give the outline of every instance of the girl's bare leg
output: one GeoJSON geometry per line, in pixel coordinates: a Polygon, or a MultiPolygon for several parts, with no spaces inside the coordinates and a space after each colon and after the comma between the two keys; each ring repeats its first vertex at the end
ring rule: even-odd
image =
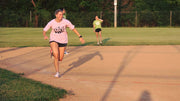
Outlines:
{"type": "Polygon", "coordinates": [[[64,50],[64,54],[68,55],[69,54],[66,49],[67,49],[67,45],[64,50]]]}
{"type": "Polygon", "coordinates": [[[100,39],[100,43],[102,43],[102,39],[101,30],[99,33],[100,39]]]}
{"type": "Polygon", "coordinates": [[[99,43],[99,39],[98,36],[99,36],[97,31],[96,33],[97,45],[99,43]]]}
{"type": "Polygon", "coordinates": [[[54,64],[56,72],[59,72],[59,51],[58,44],[55,42],[51,42],[50,45],[53,52],[54,58],[54,64]]]}
{"type": "Polygon", "coordinates": [[[64,56],[64,52],[66,48],[67,47],[59,47],[59,54],[60,52],[59,57],[59,61],[62,61],[64,56]]]}

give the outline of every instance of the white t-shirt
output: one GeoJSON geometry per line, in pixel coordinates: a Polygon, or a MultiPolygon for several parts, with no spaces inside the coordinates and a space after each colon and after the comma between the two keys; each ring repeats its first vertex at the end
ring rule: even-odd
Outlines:
{"type": "Polygon", "coordinates": [[[50,40],[49,40],[50,42],[53,41],[64,44],[68,43],[68,38],[66,28],[68,27],[72,30],[76,27],[68,20],[63,18],[61,22],[56,22],[55,19],[54,19],[49,22],[48,23],[44,28],[43,31],[47,32],[51,27],[52,30],[50,34],[50,40]]]}

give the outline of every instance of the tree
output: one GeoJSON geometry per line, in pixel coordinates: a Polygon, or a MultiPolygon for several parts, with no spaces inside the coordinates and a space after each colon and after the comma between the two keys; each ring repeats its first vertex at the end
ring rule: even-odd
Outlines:
{"type": "Polygon", "coordinates": [[[35,15],[35,27],[38,27],[38,16],[39,18],[38,13],[38,8],[35,3],[34,0],[31,0],[32,3],[34,7],[35,13],[34,11],[35,15]]]}

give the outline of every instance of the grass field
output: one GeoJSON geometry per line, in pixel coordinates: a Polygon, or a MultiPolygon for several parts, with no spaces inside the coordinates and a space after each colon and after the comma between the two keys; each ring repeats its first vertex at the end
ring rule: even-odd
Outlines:
{"type": "MultiPolygon", "coordinates": [[[[102,31],[103,41],[103,45],[110,46],[129,45],[179,45],[180,43],[180,28],[103,28],[102,31]]],[[[48,41],[43,39],[43,37],[42,32],[43,28],[0,28],[0,47],[34,47],[45,46],[49,46],[48,41]]],[[[96,45],[96,38],[92,28],[76,28],[83,36],[86,42],[84,45],[96,45]]],[[[68,46],[76,46],[81,45],[79,40],[77,36],[71,31],[68,29],[69,42],[68,46]]],[[[50,32],[50,29],[47,34],[48,36],[50,32]]]]}
{"type": "Polygon", "coordinates": [[[62,89],[56,88],[48,85],[42,84],[39,82],[24,78],[19,75],[21,74],[16,74],[6,70],[4,70],[0,68],[0,100],[3,101],[58,101],[58,99],[63,97],[66,93],[67,95],[67,91],[66,91],[62,89]]]}

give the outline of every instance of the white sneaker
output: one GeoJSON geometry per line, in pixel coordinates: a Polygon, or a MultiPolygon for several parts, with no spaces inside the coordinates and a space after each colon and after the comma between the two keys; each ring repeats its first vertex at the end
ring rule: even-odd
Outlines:
{"type": "Polygon", "coordinates": [[[99,43],[102,44],[102,42],[99,43]]]}
{"type": "Polygon", "coordinates": [[[69,53],[65,51],[64,54],[68,55],[69,53]]]}
{"type": "Polygon", "coordinates": [[[57,73],[53,76],[59,78],[61,76],[59,75],[61,74],[57,73]]]}
{"type": "Polygon", "coordinates": [[[97,45],[99,45],[99,42],[97,42],[97,45]]]}

